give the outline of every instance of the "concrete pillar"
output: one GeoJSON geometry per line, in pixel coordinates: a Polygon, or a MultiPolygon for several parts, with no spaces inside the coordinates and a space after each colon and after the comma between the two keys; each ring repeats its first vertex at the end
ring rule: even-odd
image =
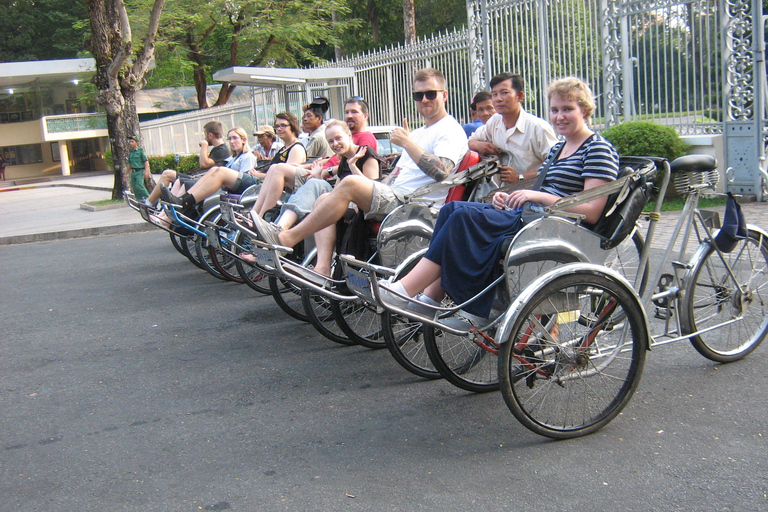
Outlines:
{"type": "Polygon", "coordinates": [[[68,150],[67,141],[58,141],[59,152],[59,156],[61,165],[61,174],[64,176],[68,176],[71,174],[70,170],[70,166],[68,150]]]}

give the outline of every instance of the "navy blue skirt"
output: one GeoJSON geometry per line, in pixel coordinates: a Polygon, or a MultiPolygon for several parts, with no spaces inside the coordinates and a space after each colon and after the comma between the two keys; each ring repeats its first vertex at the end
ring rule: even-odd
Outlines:
{"type": "MultiPolygon", "coordinates": [[[[447,203],[441,208],[430,245],[425,255],[426,258],[441,266],[441,282],[443,288],[453,300],[459,303],[465,302],[479,293],[501,274],[500,254],[503,241],[512,237],[522,228],[521,210],[512,211],[495,209],[491,204],[458,201],[447,203]]],[[[483,317],[489,317],[496,289],[491,290],[465,308],[466,312],[483,317]]]]}

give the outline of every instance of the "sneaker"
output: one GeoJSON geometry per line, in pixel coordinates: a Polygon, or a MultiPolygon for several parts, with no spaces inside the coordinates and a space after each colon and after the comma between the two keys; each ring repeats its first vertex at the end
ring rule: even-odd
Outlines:
{"type": "Polygon", "coordinates": [[[390,279],[382,279],[378,280],[379,293],[382,300],[391,305],[400,308],[407,308],[410,302],[394,293],[398,293],[402,295],[406,295],[406,292],[401,284],[389,278],[390,279]]]}
{"type": "Polygon", "coordinates": [[[279,240],[279,234],[282,228],[266,221],[258,215],[251,212],[251,217],[254,223],[254,226],[264,242],[271,245],[282,245],[279,240]]]}
{"type": "Polygon", "coordinates": [[[490,321],[486,318],[483,318],[466,312],[460,309],[455,315],[445,318],[439,320],[439,322],[450,328],[463,331],[469,331],[470,328],[485,325],[490,321]]]}
{"type": "Polygon", "coordinates": [[[160,189],[162,199],[166,202],[171,204],[182,205],[182,202],[180,198],[174,195],[170,191],[166,186],[161,184],[160,189]]]}
{"type": "Polygon", "coordinates": [[[421,292],[414,297],[415,302],[408,302],[406,309],[414,312],[423,316],[433,317],[436,311],[433,307],[438,307],[441,305],[421,292]]]}

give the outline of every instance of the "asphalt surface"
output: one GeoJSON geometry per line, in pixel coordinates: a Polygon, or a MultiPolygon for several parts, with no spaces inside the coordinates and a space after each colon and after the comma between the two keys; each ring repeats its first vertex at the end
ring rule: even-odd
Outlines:
{"type": "MultiPolygon", "coordinates": [[[[685,342],[658,348],[649,353],[639,388],[623,413],[600,432],[577,440],[555,442],[534,435],[515,421],[497,392],[475,396],[441,381],[424,381],[403,371],[386,352],[337,345],[319,336],[312,327],[287,317],[268,296],[259,296],[249,288],[219,281],[193,266],[173,249],[165,232],[154,231],[0,246],[2,312],[0,323],[0,510],[69,511],[182,511],[215,510],[272,511],[498,511],[502,510],[757,511],[768,510],[768,406],[768,350],[764,345],[740,362],[720,366],[704,359],[685,342]]],[[[9,196],[22,190],[0,194],[1,207],[9,196]]]]}

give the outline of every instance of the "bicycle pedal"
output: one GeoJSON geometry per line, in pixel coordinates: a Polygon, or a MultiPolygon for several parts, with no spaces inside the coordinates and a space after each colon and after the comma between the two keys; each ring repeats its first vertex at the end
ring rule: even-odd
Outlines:
{"type": "Polygon", "coordinates": [[[659,307],[655,308],[654,318],[664,320],[672,319],[673,313],[670,309],[666,308],[657,308],[659,307]]]}

